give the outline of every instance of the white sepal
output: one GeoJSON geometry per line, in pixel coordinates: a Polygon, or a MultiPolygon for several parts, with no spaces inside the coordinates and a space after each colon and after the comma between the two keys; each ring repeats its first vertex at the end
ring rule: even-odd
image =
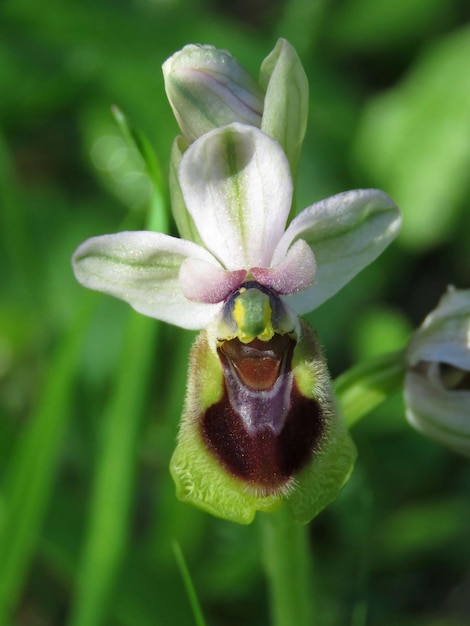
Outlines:
{"type": "Polygon", "coordinates": [[[73,267],[77,280],[86,287],[112,295],[129,303],[134,309],[143,314],[188,329],[199,329],[205,327],[222,305],[190,302],[183,294],[179,280],[180,267],[184,260],[190,257],[200,259],[213,264],[218,264],[209,252],[196,244],[159,233],[147,231],[129,231],[115,234],[95,237],[87,240],[78,247],[72,259],[73,267]]]}

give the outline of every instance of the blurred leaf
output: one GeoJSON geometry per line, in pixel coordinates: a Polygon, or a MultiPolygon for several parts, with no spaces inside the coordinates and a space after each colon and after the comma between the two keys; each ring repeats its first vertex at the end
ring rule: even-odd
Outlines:
{"type": "Polygon", "coordinates": [[[113,121],[109,108],[105,110],[101,106],[91,109],[83,120],[83,133],[87,152],[94,167],[94,171],[102,184],[107,188],[128,208],[141,211],[147,207],[152,195],[152,183],[147,173],[145,163],[135,146],[124,137],[113,121]]]}
{"type": "Polygon", "coordinates": [[[440,500],[411,504],[389,515],[382,527],[377,540],[378,558],[389,560],[414,559],[426,553],[431,555],[440,549],[446,549],[456,537],[465,537],[470,512],[469,503],[462,499],[440,500]]]}
{"type": "Polygon", "coordinates": [[[149,141],[145,135],[133,127],[122,111],[116,105],[112,105],[111,112],[123,136],[139,153],[145,165],[147,175],[150,177],[156,189],[162,190],[163,182],[161,173],[161,169],[151,145],[149,141]]]}
{"type": "MultiPolygon", "coordinates": [[[[111,397],[104,418],[105,429],[101,452],[96,470],[89,525],[78,573],[76,593],[70,617],[70,624],[77,626],[99,626],[106,616],[110,599],[122,562],[128,538],[130,513],[132,508],[137,457],[136,453],[142,413],[152,370],[152,364],[161,324],[132,312],[125,335],[125,339],[114,383],[114,392],[111,397]]],[[[159,180],[154,180],[151,191],[153,200],[148,219],[159,223],[163,231],[167,230],[166,213],[159,180]]]]}
{"type": "Polygon", "coordinates": [[[94,489],[91,505],[89,526],[77,579],[77,590],[69,623],[78,626],[101,625],[108,610],[109,598],[120,567],[127,540],[129,515],[133,501],[132,497],[136,458],[136,446],[146,390],[151,369],[150,365],[154,350],[155,333],[157,326],[155,321],[132,313],[130,318],[120,364],[117,372],[114,393],[111,398],[104,420],[106,426],[101,453],[96,473],[94,489]]]}
{"type": "Polygon", "coordinates": [[[132,126],[124,114],[115,104],[112,108],[112,114],[122,134],[131,150],[136,150],[142,160],[143,166],[143,175],[147,177],[152,187],[150,195],[150,207],[147,228],[159,232],[168,233],[169,229],[168,192],[168,187],[163,181],[161,167],[153,148],[147,137],[144,133],[132,126]]]}
{"type": "Polygon", "coordinates": [[[0,204],[2,208],[0,215],[0,231],[2,258],[7,270],[4,280],[9,287],[13,286],[15,290],[20,292],[22,298],[30,300],[36,286],[32,278],[33,274],[34,257],[33,238],[31,233],[27,226],[24,213],[21,204],[21,196],[10,153],[3,136],[3,129],[0,128],[0,204]]]}
{"type": "Polygon", "coordinates": [[[352,330],[352,348],[354,361],[361,361],[403,349],[412,330],[412,326],[406,319],[401,311],[383,307],[375,307],[365,311],[355,319],[352,330]]]}
{"type": "Polygon", "coordinates": [[[279,37],[285,38],[293,45],[299,55],[303,56],[315,43],[322,24],[328,3],[327,0],[291,0],[284,3],[283,14],[276,29],[279,37]],[[299,24],[302,24],[302,28],[299,28],[299,24]]]}
{"type": "MultiPolygon", "coordinates": [[[[117,582],[117,588],[108,615],[112,622],[124,626],[178,626],[190,623],[191,615],[189,604],[186,600],[179,573],[176,568],[169,544],[165,546],[169,557],[164,564],[151,558],[148,548],[136,547],[135,542],[127,554],[117,582]]],[[[48,567],[63,584],[70,585],[76,570],[79,552],[80,527],[85,517],[76,498],[76,494],[72,494],[65,484],[62,488],[51,509],[44,539],[41,544],[40,556],[48,567]]]]}
{"type": "Polygon", "coordinates": [[[389,52],[394,49],[398,49],[409,41],[416,40],[426,33],[452,18],[455,4],[454,0],[393,0],[344,0],[331,15],[331,36],[333,41],[340,49],[351,48],[362,50],[371,49],[385,49],[389,52]]]}
{"type": "MultiPolygon", "coordinates": [[[[198,587],[204,591],[204,596],[212,601],[221,600],[229,595],[232,602],[240,602],[249,591],[258,585],[262,579],[261,558],[261,551],[259,543],[259,534],[260,530],[258,521],[247,527],[240,526],[233,524],[215,524],[211,522],[209,531],[212,538],[211,545],[212,549],[199,569],[198,574],[201,580],[198,587]],[[227,568],[227,563],[232,564],[227,568]]],[[[198,555],[195,555],[195,561],[198,562],[198,555]]]]}
{"type": "Polygon", "coordinates": [[[74,385],[77,362],[90,314],[90,300],[85,298],[83,307],[79,309],[75,323],[57,351],[50,365],[45,386],[36,407],[11,459],[2,487],[2,510],[0,518],[0,559],[2,570],[2,583],[0,587],[0,623],[7,623],[17,603],[35,551],[42,524],[52,491],[64,433],[70,412],[71,393],[74,385]]]}
{"type": "Polygon", "coordinates": [[[372,101],[366,110],[359,129],[355,148],[358,159],[375,184],[387,190],[403,211],[402,243],[410,247],[425,249],[443,242],[457,232],[459,215],[470,186],[470,76],[468,60],[470,56],[470,28],[465,28],[430,46],[420,57],[405,80],[394,89],[372,101]]]}

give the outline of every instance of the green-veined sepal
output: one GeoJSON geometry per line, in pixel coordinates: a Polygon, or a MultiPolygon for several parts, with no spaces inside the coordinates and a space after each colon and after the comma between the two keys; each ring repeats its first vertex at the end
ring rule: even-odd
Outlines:
{"type": "Polygon", "coordinates": [[[259,81],[261,86],[266,92],[265,96],[261,130],[279,142],[287,156],[291,167],[292,174],[295,175],[307,126],[309,95],[308,80],[299,58],[293,47],[284,39],[279,39],[273,51],[266,57],[261,66],[259,81]]]}
{"type": "Polygon", "coordinates": [[[192,218],[188,212],[185,204],[178,178],[178,170],[182,155],[188,146],[186,139],[180,135],[175,138],[173,142],[170,159],[169,176],[169,186],[171,202],[171,208],[174,220],[181,238],[201,244],[201,240],[192,218]]]}

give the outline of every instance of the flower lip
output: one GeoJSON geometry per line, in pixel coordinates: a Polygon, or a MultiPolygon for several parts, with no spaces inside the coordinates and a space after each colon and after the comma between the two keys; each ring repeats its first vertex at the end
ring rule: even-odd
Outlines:
{"type": "Polygon", "coordinates": [[[269,428],[277,435],[282,431],[290,406],[290,397],[293,381],[291,367],[293,350],[295,346],[295,341],[286,336],[276,335],[265,344],[267,348],[263,350],[261,341],[254,339],[255,345],[248,348],[236,338],[219,346],[218,352],[225,374],[225,382],[231,406],[240,417],[248,433],[254,433],[269,428]],[[253,351],[257,353],[253,359],[253,351]],[[275,353],[274,358],[269,353],[275,353]],[[264,352],[267,356],[261,357],[264,352]]]}
{"type": "Polygon", "coordinates": [[[324,409],[318,399],[304,396],[295,379],[292,365],[297,344],[295,340],[287,336],[277,335],[266,343],[256,340],[248,346],[234,340],[218,348],[217,352],[224,371],[223,395],[220,399],[205,410],[199,425],[204,443],[208,450],[226,469],[230,475],[243,481],[245,487],[261,496],[286,494],[291,489],[298,474],[305,467],[320,448],[326,429],[324,409]],[[249,373],[259,380],[266,376],[266,370],[257,362],[263,359],[255,358],[251,368],[246,368],[245,355],[260,357],[263,352],[267,354],[274,353],[274,383],[265,385],[261,388],[244,380],[249,369],[249,373]]]}
{"type": "Polygon", "coordinates": [[[266,342],[256,339],[246,345],[236,338],[223,342],[218,350],[219,356],[226,367],[229,367],[233,375],[237,377],[240,383],[246,387],[258,391],[265,391],[273,387],[280,375],[284,373],[288,355],[290,359],[295,340],[286,335],[275,334],[270,340],[266,342]]]}

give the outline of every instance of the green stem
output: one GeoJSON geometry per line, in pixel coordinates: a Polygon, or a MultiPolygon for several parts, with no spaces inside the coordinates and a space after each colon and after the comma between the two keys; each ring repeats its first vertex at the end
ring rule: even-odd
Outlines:
{"type": "Polygon", "coordinates": [[[334,383],[334,388],[347,424],[350,427],[369,413],[389,397],[402,388],[405,369],[405,365],[402,353],[391,353],[352,367],[337,378],[334,383]]]}
{"type": "Polygon", "coordinates": [[[172,545],[178,567],[180,571],[192,610],[196,626],[206,626],[206,624],[192,580],[190,573],[180,546],[178,542],[174,541],[172,545]]]}
{"type": "MultiPolygon", "coordinates": [[[[315,622],[311,562],[311,552],[308,540],[308,526],[300,525],[292,519],[288,510],[284,507],[262,518],[264,560],[270,591],[270,598],[273,626],[312,626],[315,622]]],[[[370,412],[387,398],[402,387],[405,367],[402,353],[394,353],[377,358],[364,364],[357,365],[340,376],[335,382],[335,391],[349,427],[370,412]]]]}
{"type": "Polygon", "coordinates": [[[262,522],[264,558],[264,563],[269,585],[272,620],[273,626],[314,626],[314,608],[312,600],[313,591],[311,565],[311,552],[308,539],[308,525],[302,525],[294,521],[287,509],[283,507],[276,512],[263,516],[262,522]]]}

